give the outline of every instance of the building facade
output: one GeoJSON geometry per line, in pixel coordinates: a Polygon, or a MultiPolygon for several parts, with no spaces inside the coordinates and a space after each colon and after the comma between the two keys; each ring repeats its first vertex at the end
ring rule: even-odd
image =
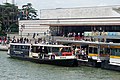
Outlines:
{"type": "Polygon", "coordinates": [[[29,32],[30,34],[37,33],[50,33],[52,35],[62,35],[67,36],[68,33],[80,33],[81,37],[82,36],[84,32],[95,31],[102,31],[104,30],[106,32],[119,32],[120,30],[120,17],[119,10],[120,6],[97,6],[93,7],[86,7],[68,8],[64,8],[48,9],[44,9],[40,10],[40,20],[25,20],[19,21],[19,32],[20,36],[22,32],[23,35],[27,35],[29,32]],[[25,27],[23,30],[21,25],[24,25],[25,27]]]}

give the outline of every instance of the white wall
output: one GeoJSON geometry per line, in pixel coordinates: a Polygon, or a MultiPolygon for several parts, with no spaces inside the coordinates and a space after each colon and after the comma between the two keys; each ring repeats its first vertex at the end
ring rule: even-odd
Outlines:
{"type": "Polygon", "coordinates": [[[27,36],[29,32],[29,36],[31,36],[32,37],[34,33],[38,34],[38,37],[42,37],[44,34],[45,31],[46,33],[48,29],[49,31],[49,26],[47,25],[43,25],[39,24],[42,22],[39,20],[20,20],[19,23],[19,35],[21,35],[21,30],[20,32],[21,28],[21,24],[22,26],[24,23],[25,28],[23,28],[22,35],[23,36],[27,36]]]}

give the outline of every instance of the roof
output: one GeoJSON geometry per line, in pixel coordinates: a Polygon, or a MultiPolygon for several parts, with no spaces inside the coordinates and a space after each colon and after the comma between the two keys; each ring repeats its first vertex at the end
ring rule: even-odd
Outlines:
{"type": "Polygon", "coordinates": [[[46,44],[32,44],[32,46],[40,46],[53,47],[72,47],[70,46],[58,45],[46,44]]]}
{"type": "Polygon", "coordinates": [[[26,43],[27,44],[23,43],[10,43],[10,45],[19,45],[30,46],[32,44],[26,43]]]}
{"type": "Polygon", "coordinates": [[[57,40],[57,42],[61,42],[71,44],[69,43],[74,44],[89,45],[92,44],[96,45],[100,45],[113,46],[120,46],[120,43],[115,43],[109,42],[111,43],[101,42],[96,42],[88,41],[84,41],[72,40],[57,40]]]}

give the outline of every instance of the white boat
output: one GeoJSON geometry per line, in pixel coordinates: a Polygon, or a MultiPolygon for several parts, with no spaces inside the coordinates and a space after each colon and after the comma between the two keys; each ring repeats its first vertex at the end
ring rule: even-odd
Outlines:
{"type": "Polygon", "coordinates": [[[64,66],[77,66],[77,61],[76,57],[72,54],[71,46],[58,45],[44,44],[30,44],[14,43],[10,43],[10,47],[8,51],[8,55],[9,53],[10,57],[15,58],[26,60],[27,60],[39,63],[44,63],[57,65],[64,66]]]}

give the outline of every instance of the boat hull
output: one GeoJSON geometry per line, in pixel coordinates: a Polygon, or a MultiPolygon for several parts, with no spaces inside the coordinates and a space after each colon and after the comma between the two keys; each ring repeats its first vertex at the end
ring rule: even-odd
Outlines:
{"type": "Polygon", "coordinates": [[[23,57],[14,55],[10,55],[10,58],[18,59],[23,60],[25,60],[37,63],[44,64],[48,64],[60,66],[73,67],[74,67],[78,66],[78,62],[77,59],[52,59],[54,60],[50,59],[41,59],[35,58],[23,57]]]}

